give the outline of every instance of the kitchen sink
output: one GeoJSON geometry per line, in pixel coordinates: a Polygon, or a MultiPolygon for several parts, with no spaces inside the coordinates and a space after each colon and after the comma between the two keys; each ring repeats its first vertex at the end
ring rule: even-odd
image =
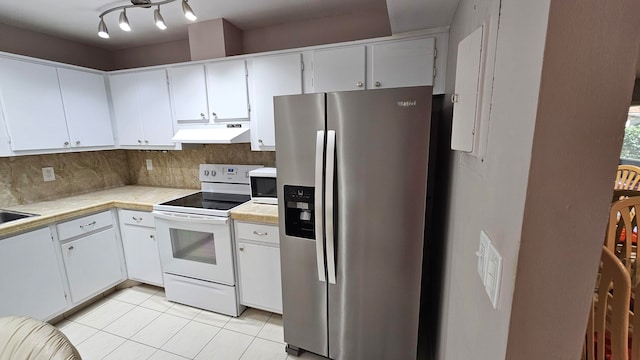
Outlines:
{"type": "Polygon", "coordinates": [[[19,212],[4,210],[0,210],[0,224],[3,224],[8,222],[25,218],[34,216],[38,216],[35,214],[23,213],[19,212]]]}

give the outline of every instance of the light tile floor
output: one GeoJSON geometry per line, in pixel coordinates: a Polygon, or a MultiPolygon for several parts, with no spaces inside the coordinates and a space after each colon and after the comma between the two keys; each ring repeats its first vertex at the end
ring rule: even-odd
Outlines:
{"type": "Polygon", "coordinates": [[[70,340],[76,347],[84,360],[112,359],[123,360],[157,360],[212,359],[231,360],[324,359],[314,355],[305,353],[299,357],[288,356],[284,350],[282,319],[280,315],[249,308],[239,317],[235,318],[170,302],[165,299],[163,290],[152,286],[140,285],[118,291],[55,324],[70,340]]]}

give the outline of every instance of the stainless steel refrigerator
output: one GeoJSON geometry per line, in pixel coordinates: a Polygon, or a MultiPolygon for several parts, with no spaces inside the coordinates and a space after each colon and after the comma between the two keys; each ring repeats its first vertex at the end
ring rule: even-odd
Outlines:
{"type": "Polygon", "coordinates": [[[405,88],[311,94],[275,97],[276,153],[283,304],[284,339],[291,354],[304,350],[337,360],[382,359],[415,359],[417,350],[428,169],[432,88],[428,87],[405,88]]]}

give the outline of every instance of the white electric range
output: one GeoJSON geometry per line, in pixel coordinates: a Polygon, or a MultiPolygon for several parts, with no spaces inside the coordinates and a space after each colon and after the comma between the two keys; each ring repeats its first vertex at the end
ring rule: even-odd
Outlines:
{"type": "Polygon", "coordinates": [[[242,165],[201,164],[199,171],[202,191],[191,195],[160,204],[153,207],[166,296],[168,300],[232,316],[238,316],[244,308],[239,304],[236,286],[232,229],[229,217],[232,209],[250,200],[250,186],[249,171],[263,166],[242,165]]]}

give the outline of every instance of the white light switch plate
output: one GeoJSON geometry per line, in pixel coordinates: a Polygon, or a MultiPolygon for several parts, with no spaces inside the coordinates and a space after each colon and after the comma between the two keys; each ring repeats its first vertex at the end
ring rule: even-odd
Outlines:
{"type": "Polygon", "coordinates": [[[491,241],[487,234],[483,231],[481,231],[480,240],[478,250],[476,254],[478,258],[477,269],[479,275],[484,285],[486,276],[487,262],[487,254],[488,248],[491,243],[491,241]]]}
{"type": "Polygon", "coordinates": [[[44,167],[46,168],[42,168],[43,179],[45,182],[54,181],[55,181],[55,175],[54,168],[52,167],[44,167]]]}
{"type": "Polygon", "coordinates": [[[487,252],[487,261],[485,283],[485,288],[494,309],[497,309],[498,300],[501,281],[502,261],[502,256],[498,252],[494,245],[490,243],[487,252]]]}

